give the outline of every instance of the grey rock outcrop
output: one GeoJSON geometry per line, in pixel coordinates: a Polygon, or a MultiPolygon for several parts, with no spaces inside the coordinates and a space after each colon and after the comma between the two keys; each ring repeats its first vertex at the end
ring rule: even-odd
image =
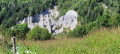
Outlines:
{"type": "Polygon", "coordinates": [[[78,15],[74,10],[71,10],[69,11],[63,16],[59,18],[59,19],[54,25],[52,29],[53,31],[54,29],[54,33],[53,34],[55,35],[62,32],[64,28],[70,28],[70,30],[72,30],[76,27],[77,23],[77,19],[78,15]]]}
{"type": "Polygon", "coordinates": [[[52,25],[56,22],[52,19],[53,17],[56,18],[59,16],[59,12],[57,10],[55,6],[54,9],[48,10],[40,14],[33,16],[28,16],[27,18],[23,18],[25,19],[16,23],[19,24],[27,23],[29,28],[32,29],[37,25],[41,27],[47,28],[50,33],[51,31],[51,25],[52,25]]]}
{"type": "Polygon", "coordinates": [[[37,25],[44,28],[47,28],[49,32],[54,34],[55,35],[62,32],[64,28],[70,28],[70,30],[72,30],[76,27],[78,14],[73,10],[68,11],[65,15],[60,17],[58,21],[55,21],[54,18],[57,18],[59,15],[59,10],[58,12],[56,7],[53,9],[51,9],[44,12],[40,14],[33,16],[28,16],[27,18],[23,18],[25,19],[16,23],[19,24],[27,23],[29,28],[32,29],[37,25]]]}

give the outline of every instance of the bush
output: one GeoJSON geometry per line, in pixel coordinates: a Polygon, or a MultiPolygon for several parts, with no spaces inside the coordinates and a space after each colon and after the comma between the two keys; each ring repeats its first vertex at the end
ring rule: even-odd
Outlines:
{"type": "Polygon", "coordinates": [[[26,34],[28,40],[46,40],[51,38],[52,34],[48,32],[48,30],[44,28],[42,28],[38,26],[35,27],[35,28],[28,32],[28,34],[26,34]]]}
{"type": "Polygon", "coordinates": [[[83,37],[81,36],[86,35],[90,30],[91,32],[91,28],[92,29],[96,26],[92,23],[89,24],[80,26],[79,26],[75,28],[72,32],[69,32],[69,35],[73,37],[83,37]]]}
{"type": "Polygon", "coordinates": [[[98,16],[96,20],[97,21],[91,22],[92,23],[82,25],[77,27],[71,32],[68,33],[73,37],[80,37],[84,35],[88,34],[88,32],[90,32],[92,30],[97,28],[98,29],[102,27],[106,27],[119,26],[120,22],[120,15],[115,15],[115,17],[111,17],[108,13],[104,13],[103,16],[98,16]]]}
{"type": "Polygon", "coordinates": [[[109,21],[109,20],[111,17],[108,13],[104,13],[101,19],[100,18],[101,22],[99,23],[102,23],[102,26],[107,27],[109,27],[109,23],[108,25],[109,21]]]}
{"type": "Polygon", "coordinates": [[[70,34],[72,34],[72,36],[77,37],[82,36],[86,34],[85,26],[79,26],[81,27],[77,27],[72,31],[74,32],[70,34]]]}
{"type": "Polygon", "coordinates": [[[79,26],[77,26],[74,30],[69,32],[68,35],[74,37],[82,37],[84,35],[89,34],[87,33],[94,29],[98,28],[98,29],[102,27],[102,23],[100,23],[101,19],[100,20],[101,17],[102,16],[98,17],[99,18],[95,21],[91,23],[79,26]]]}
{"type": "Polygon", "coordinates": [[[115,26],[119,26],[120,24],[120,15],[115,15],[115,17],[111,17],[109,21],[109,25],[110,27],[115,26]]]}
{"type": "Polygon", "coordinates": [[[6,29],[5,34],[6,38],[9,38],[14,36],[18,39],[25,39],[26,37],[26,33],[28,33],[29,29],[27,26],[26,22],[25,24],[22,24],[14,26],[12,30],[11,28],[6,29]]]}

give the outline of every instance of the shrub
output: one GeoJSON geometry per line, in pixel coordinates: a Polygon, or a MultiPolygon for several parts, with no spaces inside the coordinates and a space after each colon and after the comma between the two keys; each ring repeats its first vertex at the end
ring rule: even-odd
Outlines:
{"type": "Polygon", "coordinates": [[[111,17],[109,21],[109,26],[112,26],[110,27],[115,26],[119,26],[120,24],[120,15],[115,15],[115,17],[111,17]]]}
{"type": "Polygon", "coordinates": [[[84,36],[82,35],[86,34],[85,26],[79,26],[81,27],[77,27],[73,30],[73,34],[71,34],[75,37],[84,36]]]}
{"type": "Polygon", "coordinates": [[[101,20],[100,24],[101,22],[102,26],[106,27],[110,27],[109,26],[108,22],[109,24],[109,20],[111,17],[108,13],[104,13],[100,20],[101,20]]]}
{"type": "Polygon", "coordinates": [[[52,34],[48,32],[48,30],[44,28],[42,28],[38,26],[35,27],[35,28],[28,32],[28,34],[26,34],[28,40],[46,40],[51,38],[52,34]]]}
{"type": "Polygon", "coordinates": [[[84,35],[89,34],[87,33],[94,29],[102,27],[102,24],[98,22],[101,20],[97,19],[97,20],[91,23],[79,26],[77,26],[74,30],[69,32],[68,35],[74,37],[82,37],[84,35]]]}
{"type": "Polygon", "coordinates": [[[90,30],[91,32],[91,30],[94,26],[92,23],[90,24],[84,25],[76,27],[72,32],[69,32],[70,36],[75,37],[82,37],[82,36],[87,34],[90,30]]]}
{"type": "Polygon", "coordinates": [[[14,26],[12,30],[11,28],[6,29],[5,34],[6,37],[9,38],[14,36],[18,39],[25,39],[26,37],[26,33],[28,33],[29,29],[27,26],[26,22],[25,24],[22,24],[14,26]]]}

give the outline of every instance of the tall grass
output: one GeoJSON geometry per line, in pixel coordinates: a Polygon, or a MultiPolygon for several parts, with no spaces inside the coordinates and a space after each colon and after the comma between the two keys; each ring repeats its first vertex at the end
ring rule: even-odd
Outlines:
{"type": "Polygon", "coordinates": [[[39,41],[18,41],[19,51],[22,54],[27,52],[24,51],[30,51],[31,53],[32,54],[32,53],[41,54],[119,54],[120,52],[120,29],[118,28],[114,28],[110,30],[105,28],[102,28],[102,29],[94,31],[90,33],[88,34],[90,35],[85,36],[82,38],[60,38],[55,40],[39,41]]]}
{"type": "Polygon", "coordinates": [[[103,28],[102,29],[96,30],[91,32],[87,35],[82,38],[59,38],[54,40],[52,39],[53,40],[39,41],[21,41],[23,40],[17,41],[17,47],[20,47],[16,50],[21,54],[27,54],[28,51],[29,53],[30,54],[120,54],[120,30],[119,28],[115,28],[108,30],[110,29],[103,28]]]}
{"type": "Polygon", "coordinates": [[[12,54],[14,53],[10,50],[5,42],[2,42],[0,39],[0,54],[12,54]]]}

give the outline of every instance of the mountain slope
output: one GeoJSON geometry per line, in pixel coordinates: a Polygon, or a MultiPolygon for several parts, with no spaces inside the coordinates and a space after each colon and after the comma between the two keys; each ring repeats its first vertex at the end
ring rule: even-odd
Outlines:
{"type": "Polygon", "coordinates": [[[68,10],[74,10],[78,12],[79,17],[78,17],[82,24],[83,24],[95,21],[99,15],[102,16],[104,12],[101,4],[102,3],[106,4],[107,8],[112,10],[112,12],[116,13],[120,13],[120,1],[118,0],[104,0],[106,1],[102,0],[28,0],[30,1],[26,0],[25,1],[19,0],[1,0],[0,3],[1,7],[0,5],[0,24],[2,28],[8,28],[13,26],[17,24],[14,22],[16,22],[20,20],[22,20],[29,15],[32,16],[36,15],[43,12],[44,11],[48,10],[50,8],[54,8],[52,7],[56,5],[60,8],[58,8],[60,12],[60,16],[64,15],[68,10]],[[83,19],[83,21],[80,20],[83,19]]]}

